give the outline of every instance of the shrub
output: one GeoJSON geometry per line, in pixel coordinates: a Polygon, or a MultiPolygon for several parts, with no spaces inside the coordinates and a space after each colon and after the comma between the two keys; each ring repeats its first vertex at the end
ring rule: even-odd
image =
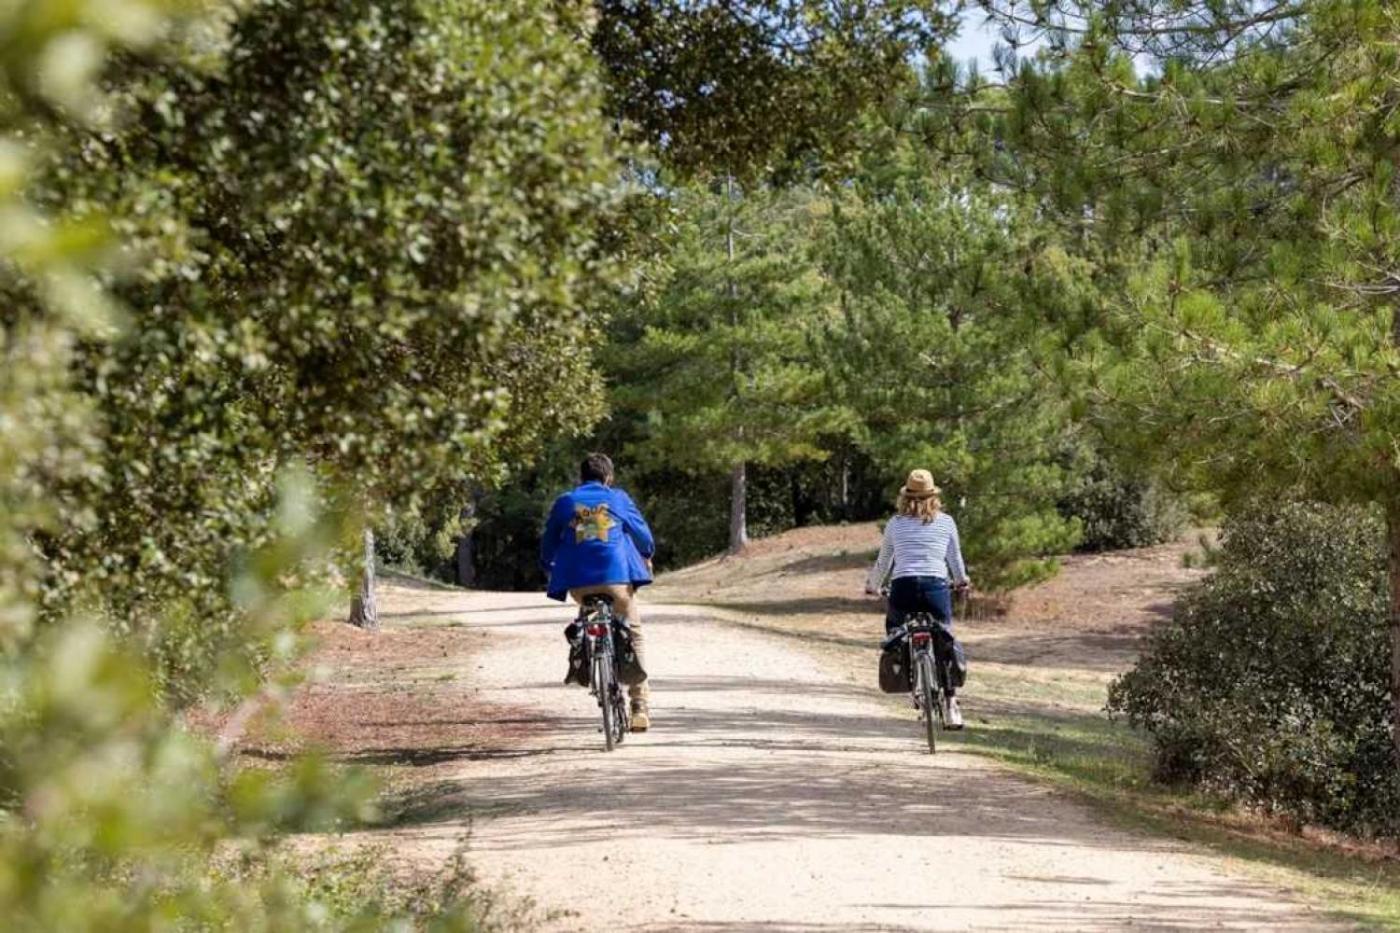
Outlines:
{"type": "Polygon", "coordinates": [[[1277,814],[1362,834],[1400,833],[1400,785],[1388,730],[1388,656],[1382,521],[1363,508],[1294,504],[1239,514],[1227,521],[1214,575],[1179,602],[1172,622],[1154,635],[1138,665],[1111,686],[1109,708],[1152,735],[1159,777],[1190,783],[1277,814]]]}
{"type": "Polygon", "coordinates": [[[1094,451],[1077,453],[1079,475],[1058,503],[1061,515],[1080,521],[1082,533],[1077,549],[1081,551],[1099,551],[1150,546],[1175,539],[1184,530],[1189,511],[1178,497],[1166,490],[1150,477],[1134,475],[1094,451]]]}

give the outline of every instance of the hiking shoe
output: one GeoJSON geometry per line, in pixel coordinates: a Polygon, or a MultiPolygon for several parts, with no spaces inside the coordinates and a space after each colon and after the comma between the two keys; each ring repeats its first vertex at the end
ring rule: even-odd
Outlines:
{"type": "Polygon", "coordinates": [[[954,697],[946,697],[945,720],[946,727],[951,730],[960,730],[964,728],[964,722],[957,699],[954,697]]]}
{"type": "Polygon", "coordinates": [[[650,724],[648,706],[643,702],[640,703],[635,701],[631,705],[631,732],[644,732],[648,730],[650,724]]]}

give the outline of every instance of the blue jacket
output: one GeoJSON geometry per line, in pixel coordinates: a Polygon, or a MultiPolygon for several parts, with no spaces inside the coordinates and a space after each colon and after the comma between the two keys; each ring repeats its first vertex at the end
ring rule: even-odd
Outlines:
{"type": "Polygon", "coordinates": [[[549,576],[547,596],[563,601],[570,589],[608,584],[628,584],[639,587],[651,583],[652,577],[644,561],[654,554],[653,534],[628,493],[594,482],[588,482],[557,498],[551,509],[541,544],[540,563],[549,576]]]}

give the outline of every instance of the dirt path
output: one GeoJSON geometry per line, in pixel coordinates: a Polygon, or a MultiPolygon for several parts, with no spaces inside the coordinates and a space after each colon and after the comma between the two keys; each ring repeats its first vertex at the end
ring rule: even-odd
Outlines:
{"type": "Polygon", "coordinates": [[[967,754],[922,752],[912,710],[898,709],[850,672],[795,640],[730,626],[693,606],[648,607],[655,727],[611,754],[603,753],[594,708],[584,690],[561,686],[565,647],[559,632],[568,611],[539,597],[519,594],[433,593],[398,611],[393,593],[386,599],[391,627],[449,627],[472,632],[472,703],[502,709],[522,730],[434,764],[432,781],[418,787],[388,841],[398,854],[429,865],[450,855],[469,815],[474,816],[470,857],[486,881],[532,899],[552,917],[543,926],[561,930],[639,930],[1196,929],[1320,929],[1325,919],[1281,892],[1232,874],[1223,862],[1177,843],[1112,829],[1083,807],[967,754]]]}

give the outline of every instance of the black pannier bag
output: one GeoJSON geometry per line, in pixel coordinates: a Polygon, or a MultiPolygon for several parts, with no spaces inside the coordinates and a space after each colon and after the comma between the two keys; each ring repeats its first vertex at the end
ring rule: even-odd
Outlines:
{"type": "Polygon", "coordinates": [[[902,633],[895,633],[883,642],[879,663],[879,683],[881,691],[892,694],[907,693],[912,690],[911,667],[907,640],[902,633]]]}
{"type": "Polygon", "coordinates": [[[618,620],[614,627],[614,649],[618,664],[618,678],[621,683],[628,686],[634,686],[641,683],[647,679],[647,675],[636,653],[631,629],[625,620],[618,620]]]}
{"type": "Polygon", "coordinates": [[[585,688],[591,685],[591,661],[588,655],[587,639],[583,635],[583,627],[581,622],[577,620],[565,628],[564,635],[570,644],[569,657],[569,667],[564,680],[564,684],[575,683],[585,688]]]}

